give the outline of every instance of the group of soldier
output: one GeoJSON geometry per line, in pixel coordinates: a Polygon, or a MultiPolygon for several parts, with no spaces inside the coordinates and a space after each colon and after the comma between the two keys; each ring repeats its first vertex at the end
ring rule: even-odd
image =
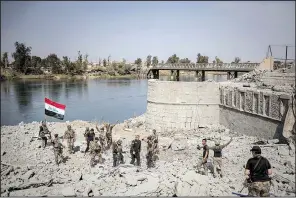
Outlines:
{"type": "MultiPolygon", "coordinates": [[[[92,168],[95,164],[97,157],[99,163],[103,163],[102,153],[112,148],[113,158],[113,165],[114,167],[125,163],[124,159],[123,152],[122,140],[112,141],[112,132],[113,128],[116,124],[112,125],[108,123],[104,123],[100,129],[96,124],[96,129],[99,133],[98,137],[96,137],[94,129],[90,129],[87,126],[84,135],[86,143],[86,148],[84,152],[84,156],[88,151],[90,154],[90,165],[92,168]]],[[[39,132],[39,135],[42,141],[42,148],[45,148],[48,140],[47,135],[48,135],[53,147],[55,159],[56,164],[59,165],[62,160],[64,159],[63,154],[63,150],[65,147],[60,141],[58,134],[54,134],[54,138],[52,139],[50,130],[49,131],[45,121],[42,121],[39,132]]],[[[153,134],[141,140],[147,142],[147,153],[146,157],[147,161],[147,168],[155,167],[155,162],[158,158],[157,154],[159,154],[158,143],[158,137],[155,130],[153,130],[153,134]]],[[[139,135],[136,135],[135,139],[132,142],[130,148],[131,161],[130,163],[141,167],[141,161],[140,157],[141,149],[141,141],[139,135]]],[[[76,140],[76,133],[69,124],[62,138],[67,141],[67,147],[69,154],[74,154],[74,143],[76,140]]]]}
{"type": "MultiPolygon", "coordinates": [[[[96,125],[96,129],[99,133],[99,137],[95,137],[94,129],[86,128],[84,135],[87,145],[85,152],[85,155],[89,150],[91,155],[90,165],[92,168],[95,164],[95,158],[98,157],[98,162],[103,163],[102,153],[112,147],[113,159],[113,165],[114,167],[124,163],[122,140],[112,141],[112,130],[115,125],[106,123],[100,128],[96,125]]],[[[272,175],[271,166],[268,160],[261,156],[261,148],[255,145],[251,150],[253,157],[248,160],[245,169],[246,178],[244,183],[244,187],[248,187],[249,192],[249,196],[269,196],[269,193],[271,185],[271,180],[269,176],[272,175]]],[[[214,177],[220,176],[222,179],[223,175],[222,150],[233,141],[232,137],[229,142],[223,145],[217,140],[214,147],[208,147],[206,138],[202,140],[202,147],[198,145],[197,150],[203,149],[203,154],[202,159],[196,166],[198,172],[203,167],[205,175],[208,175],[208,165],[209,149],[214,151],[212,170],[211,171],[214,177]]],[[[40,127],[39,135],[42,140],[42,147],[45,148],[47,141],[46,134],[49,134],[54,150],[55,161],[58,166],[59,164],[59,158],[63,160],[63,148],[65,148],[61,143],[57,134],[54,135],[54,139],[51,139],[51,134],[47,127],[45,122],[43,121],[40,127]]],[[[152,134],[141,140],[147,142],[147,152],[146,156],[147,162],[147,168],[155,167],[155,162],[157,161],[159,152],[158,143],[158,136],[155,129],[154,129],[152,134]]],[[[131,143],[130,150],[131,160],[130,164],[141,166],[141,160],[140,156],[141,150],[141,143],[140,136],[136,135],[135,139],[131,143]]],[[[74,153],[74,143],[76,139],[76,134],[69,124],[62,138],[67,140],[67,146],[69,154],[74,153]]]]}

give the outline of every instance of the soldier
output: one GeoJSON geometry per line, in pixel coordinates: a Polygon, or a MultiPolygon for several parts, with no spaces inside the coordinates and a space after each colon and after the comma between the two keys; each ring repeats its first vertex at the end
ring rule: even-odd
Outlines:
{"type": "Polygon", "coordinates": [[[117,143],[118,158],[117,159],[119,164],[124,164],[125,163],[124,160],[123,153],[122,155],[123,151],[122,140],[118,140],[117,143]]]}
{"type": "Polygon", "coordinates": [[[147,153],[146,157],[147,161],[147,167],[149,168],[154,167],[154,159],[153,161],[154,151],[155,147],[153,146],[155,145],[154,142],[154,137],[150,136],[148,136],[147,139],[147,153]]]}
{"type": "Polygon", "coordinates": [[[153,129],[153,137],[152,135],[154,143],[153,154],[153,161],[156,161],[158,158],[156,154],[159,154],[158,141],[158,136],[155,129],[153,129]]]}
{"type": "Polygon", "coordinates": [[[58,166],[59,164],[59,158],[63,159],[62,160],[64,159],[63,154],[63,149],[64,147],[59,140],[58,135],[59,134],[55,134],[54,136],[54,140],[53,138],[52,142],[54,149],[54,151],[55,161],[58,166]]]}
{"type": "MultiPolygon", "coordinates": [[[[205,139],[202,140],[203,150],[203,156],[202,160],[198,163],[196,167],[197,167],[198,171],[201,167],[202,166],[203,166],[205,173],[205,175],[208,175],[208,172],[207,161],[209,153],[209,149],[207,145],[207,140],[205,139]]],[[[200,146],[198,144],[197,149],[200,150],[200,146]]]]}
{"type": "Polygon", "coordinates": [[[41,138],[42,142],[42,147],[44,150],[47,144],[47,139],[46,134],[49,134],[48,130],[45,130],[43,126],[40,126],[39,133],[39,137],[41,138]]]}
{"type": "Polygon", "coordinates": [[[95,136],[95,133],[93,128],[86,134],[87,142],[87,146],[85,151],[85,155],[87,151],[88,153],[90,142],[94,140],[95,136]]]}
{"type": "Polygon", "coordinates": [[[135,162],[135,158],[137,161],[137,166],[140,166],[141,162],[140,164],[140,159],[141,145],[141,141],[139,139],[139,135],[136,135],[135,139],[132,142],[130,150],[132,160],[131,160],[130,164],[134,164],[135,162]]]}
{"type": "Polygon", "coordinates": [[[87,143],[88,136],[87,138],[89,131],[90,133],[89,127],[86,127],[86,129],[84,133],[85,140],[87,143]]]}
{"type": "Polygon", "coordinates": [[[113,127],[117,124],[110,125],[112,124],[107,123],[106,125],[105,123],[106,131],[107,146],[107,149],[109,149],[112,143],[112,133],[113,127]]]}
{"type": "Polygon", "coordinates": [[[68,150],[69,154],[75,153],[74,152],[74,143],[76,139],[76,134],[74,130],[70,128],[72,127],[69,125],[68,124],[67,129],[64,134],[64,139],[68,140],[67,141],[68,150]]]}
{"type": "Polygon", "coordinates": [[[98,145],[99,138],[97,137],[96,136],[94,141],[91,141],[90,146],[90,153],[91,157],[90,164],[91,167],[94,167],[95,163],[95,159],[97,155],[99,159],[99,161],[98,159],[99,163],[102,163],[102,161],[101,148],[99,144],[98,145]]]}
{"type": "Polygon", "coordinates": [[[249,190],[248,196],[252,196],[269,197],[270,195],[269,193],[271,185],[271,178],[268,176],[272,174],[271,166],[268,160],[262,156],[261,155],[261,148],[258,146],[252,146],[254,147],[250,150],[252,153],[253,157],[248,160],[246,166],[245,170],[246,180],[244,184],[244,185],[248,187],[248,192],[249,190]]]}
{"type": "Polygon", "coordinates": [[[116,167],[118,164],[118,146],[116,142],[113,142],[112,150],[113,154],[113,167],[116,167]]]}
{"type": "Polygon", "coordinates": [[[99,133],[99,140],[102,151],[103,153],[105,150],[105,135],[104,126],[99,129],[97,125],[96,124],[96,128],[99,133]]]}
{"type": "Polygon", "coordinates": [[[214,175],[212,176],[216,177],[218,171],[218,175],[220,171],[220,175],[221,179],[223,176],[222,157],[222,150],[231,143],[233,139],[231,138],[229,142],[223,145],[220,145],[220,142],[218,141],[215,142],[215,146],[211,147],[208,148],[214,151],[213,165],[214,163],[214,175]],[[220,170],[219,172],[217,169],[221,169],[220,170]]]}

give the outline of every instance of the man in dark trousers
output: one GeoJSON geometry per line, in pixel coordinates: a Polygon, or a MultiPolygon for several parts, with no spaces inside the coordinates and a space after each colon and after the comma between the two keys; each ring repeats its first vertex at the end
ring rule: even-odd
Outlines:
{"type": "Polygon", "coordinates": [[[137,166],[140,166],[141,162],[140,164],[140,159],[141,145],[141,141],[139,139],[139,135],[136,135],[135,139],[132,141],[130,151],[132,160],[131,160],[130,164],[134,164],[135,162],[135,158],[137,161],[137,166]]]}
{"type": "Polygon", "coordinates": [[[86,149],[84,153],[85,153],[84,156],[89,150],[90,142],[93,141],[94,141],[95,135],[94,129],[92,128],[91,130],[87,132],[86,130],[85,137],[87,141],[87,145],[86,149]]]}
{"type": "MultiPolygon", "coordinates": [[[[207,145],[207,140],[205,139],[202,140],[203,150],[203,157],[201,161],[196,165],[198,166],[196,166],[198,170],[202,167],[200,166],[203,166],[205,174],[206,175],[208,175],[207,158],[208,160],[209,152],[209,147],[207,145]]],[[[197,149],[200,150],[200,146],[198,144],[197,149]]]]}
{"type": "Polygon", "coordinates": [[[269,197],[271,184],[271,178],[268,176],[272,174],[271,166],[268,160],[262,156],[261,155],[261,148],[258,146],[252,146],[254,147],[250,150],[252,153],[253,157],[248,160],[246,166],[245,170],[246,180],[244,184],[247,188],[248,186],[248,192],[249,190],[248,196],[252,196],[269,197]]]}

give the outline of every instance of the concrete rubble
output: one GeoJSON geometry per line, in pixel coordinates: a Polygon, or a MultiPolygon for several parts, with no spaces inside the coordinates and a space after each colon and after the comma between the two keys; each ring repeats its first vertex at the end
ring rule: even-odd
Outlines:
{"type": "MultiPolygon", "coordinates": [[[[110,150],[103,154],[104,164],[98,164],[93,168],[89,167],[90,156],[83,153],[86,143],[83,136],[85,127],[95,128],[95,123],[80,121],[69,122],[78,135],[75,144],[77,152],[71,156],[64,149],[64,156],[68,156],[66,162],[56,166],[54,162],[54,157],[52,146],[48,146],[44,149],[40,148],[41,142],[37,137],[39,126],[37,122],[26,124],[22,123],[16,126],[1,126],[1,196],[112,196],[171,196],[175,195],[180,196],[232,196],[232,192],[237,192],[242,189],[244,165],[251,156],[250,150],[252,143],[262,140],[256,137],[239,136],[222,126],[210,126],[189,131],[178,131],[178,133],[167,132],[159,135],[160,154],[155,168],[147,169],[146,164],[146,143],[142,140],[141,167],[139,168],[129,164],[130,160],[129,147],[130,143],[137,133],[141,139],[148,136],[151,132],[145,132],[144,126],[145,114],[115,126],[113,130],[113,140],[123,139],[125,164],[112,168],[112,154],[110,150]],[[214,141],[219,139],[222,144],[227,142],[233,136],[233,142],[223,150],[223,161],[225,173],[225,178],[213,178],[212,173],[207,176],[197,173],[193,167],[200,159],[203,150],[196,150],[197,144],[201,145],[202,138],[207,138],[210,146],[214,145],[214,141]],[[131,130],[125,131],[127,124],[131,130]]],[[[271,189],[272,193],[278,196],[295,196],[295,150],[291,152],[287,145],[277,144],[277,140],[263,140],[268,143],[261,146],[263,155],[270,161],[274,174],[274,185],[271,189]]],[[[62,136],[66,128],[66,123],[60,123],[48,122],[49,130],[62,136]]],[[[248,189],[244,189],[242,193],[246,194],[248,189]]],[[[214,156],[211,150],[210,156],[214,156]]]]}

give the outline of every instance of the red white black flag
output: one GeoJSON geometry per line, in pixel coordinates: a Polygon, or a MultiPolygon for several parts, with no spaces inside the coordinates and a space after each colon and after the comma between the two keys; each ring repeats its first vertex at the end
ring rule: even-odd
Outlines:
{"type": "Polygon", "coordinates": [[[47,98],[45,98],[45,115],[56,118],[57,119],[63,120],[64,118],[66,105],[61,104],[53,101],[47,98]]]}

